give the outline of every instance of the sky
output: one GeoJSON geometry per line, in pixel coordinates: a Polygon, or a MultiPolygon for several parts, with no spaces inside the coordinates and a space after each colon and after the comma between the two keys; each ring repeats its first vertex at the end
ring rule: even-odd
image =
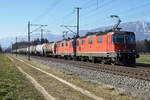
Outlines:
{"type": "MultiPolygon", "coordinates": [[[[0,0],[0,40],[1,40],[5,38],[10,38],[14,39],[16,36],[20,36],[21,35],[26,36],[27,34],[27,25],[29,20],[32,24],[37,24],[48,25],[48,26],[43,28],[46,30],[50,30],[52,34],[56,34],[61,35],[63,30],[64,32],[66,29],[62,27],[59,26],[61,25],[66,25],[75,26],[76,24],[76,7],[80,7],[80,30],[88,30],[104,26],[112,25],[116,23],[117,22],[113,20],[108,16],[113,15],[118,15],[121,19],[123,23],[125,22],[142,20],[146,21],[150,21],[150,16],[149,12],[150,8],[150,1],[148,0],[0,0]]],[[[32,26],[31,31],[38,27],[32,26]]],[[[71,29],[75,31],[75,27],[71,29]]],[[[2,42],[6,42],[8,41],[4,41],[2,42]]]]}

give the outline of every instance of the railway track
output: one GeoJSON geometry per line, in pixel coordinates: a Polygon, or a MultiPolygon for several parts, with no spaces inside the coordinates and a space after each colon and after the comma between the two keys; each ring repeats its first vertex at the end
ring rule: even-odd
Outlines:
{"type": "Polygon", "coordinates": [[[90,69],[90,70],[99,71],[103,72],[110,73],[118,75],[125,76],[133,78],[146,80],[150,81],[150,66],[149,68],[141,67],[131,67],[125,66],[111,65],[107,65],[95,63],[87,62],[75,61],[69,60],[59,59],[47,57],[31,56],[34,58],[42,59],[45,60],[59,63],[68,64],[72,65],[76,67],[90,69]]]}

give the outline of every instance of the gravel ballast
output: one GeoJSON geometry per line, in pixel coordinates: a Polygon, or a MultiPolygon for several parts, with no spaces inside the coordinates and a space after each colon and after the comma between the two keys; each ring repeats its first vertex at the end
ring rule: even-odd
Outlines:
{"type": "MultiPolygon", "coordinates": [[[[47,65],[51,67],[55,67],[55,68],[64,70],[70,72],[71,72],[76,75],[82,78],[85,78],[92,81],[107,85],[121,91],[122,92],[127,94],[131,94],[133,96],[142,98],[146,100],[150,100],[150,81],[147,81],[139,79],[132,78],[124,76],[116,75],[109,73],[102,72],[98,71],[94,71],[89,69],[87,69],[76,67],[74,67],[78,65],[63,64],[65,63],[63,63],[53,62],[49,60],[43,60],[39,58],[31,58],[32,61],[35,61],[42,64],[47,65]]],[[[24,56],[20,56],[25,58],[27,58],[24,56]]]]}

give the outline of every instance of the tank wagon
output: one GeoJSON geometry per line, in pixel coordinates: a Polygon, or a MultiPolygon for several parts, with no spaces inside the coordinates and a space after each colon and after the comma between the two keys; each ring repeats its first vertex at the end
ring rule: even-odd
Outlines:
{"type": "Polygon", "coordinates": [[[37,46],[30,46],[30,53],[31,55],[35,55],[36,47],[37,46]]]}
{"type": "Polygon", "coordinates": [[[52,56],[56,55],[56,42],[52,42],[48,43],[43,46],[43,55],[48,56],[52,56]]]}
{"type": "Polygon", "coordinates": [[[35,49],[35,55],[39,55],[39,56],[44,54],[43,48],[45,44],[40,44],[36,46],[35,49]]]}

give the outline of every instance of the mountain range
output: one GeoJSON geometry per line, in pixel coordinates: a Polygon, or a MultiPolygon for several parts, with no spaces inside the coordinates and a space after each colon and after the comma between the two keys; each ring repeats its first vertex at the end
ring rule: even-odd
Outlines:
{"type": "MultiPolygon", "coordinates": [[[[150,22],[142,21],[138,21],[134,22],[129,22],[120,24],[119,27],[122,28],[123,31],[129,31],[134,32],[136,36],[136,40],[139,40],[150,39],[150,22]]],[[[109,26],[107,27],[103,27],[90,30],[91,31],[93,32],[98,31],[103,31],[109,29],[110,29],[114,26],[109,26]]]]}
{"type": "MultiPolygon", "coordinates": [[[[131,31],[135,33],[136,35],[136,40],[139,40],[150,39],[150,22],[142,21],[137,21],[133,22],[128,22],[120,24],[119,27],[122,28],[123,31],[131,31]]],[[[94,32],[107,30],[112,28],[114,26],[108,26],[104,27],[100,27],[90,30],[80,30],[80,36],[83,36],[84,35],[88,32],[94,32]]],[[[46,38],[50,41],[55,41],[60,40],[62,39],[62,35],[48,34],[44,34],[44,38],[46,38]]],[[[8,37],[10,38],[6,38],[0,39],[0,45],[1,43],[3,47],[7,47],[11,45],[12,41],[14,44],[15,40],[16,39],[12,40],[12,37],[8,37]]]]}

